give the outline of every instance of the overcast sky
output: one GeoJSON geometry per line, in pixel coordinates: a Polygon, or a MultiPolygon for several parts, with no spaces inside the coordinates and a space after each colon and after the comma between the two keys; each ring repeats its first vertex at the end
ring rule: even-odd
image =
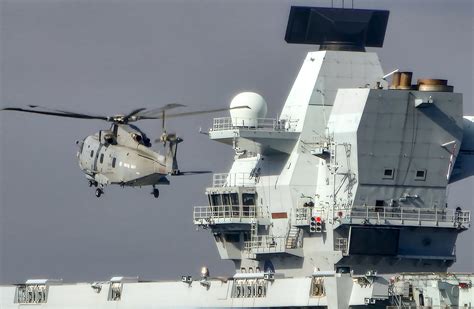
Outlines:
{"type": "MultiPolygon", "coordinates": [[[[0,107],[34,104],[108,115],[127,112],[138,107],[154,107],[173,102],[185,103],[191,109],[228,106],[233,96],[242,91],[255,91],[263,95],[269,105],[268,118],[279,114],[306,53],[318,47],[285,44],[284,37],[290,5],[329,6],[331,1],[171,1],[2,0],[0,4],[0,107]]],[[[156,201],[150,194],[150,189],[108,187],[104,196],[97,200],[77,164],[75,141],[106,127],[105,122],[45,117],[16,113],[0,113],[0,283],[24,282],[27,278],[62,278],[66,281],[106,280],[115,275],[139,276],[145,279],[176,279],[183,274],[195,274],[203,264],[209,266],[212,274],[232,274],[232,263],[220,261],[213,239],[208,231],[196,231],[192,223],[192,207],[206,204],[204,191],[211,181],[211,175],[171,178],[172,185],[161,188],[161,197],[156,201]]],[[[456,91],[464,93],[465,114],[474,115],[473,92],[473,59],[474,13],[472,0],[355,0],[355,8],[390,9],[391,13],[384,48],[377,50],[386,73],[396,68],[414,71],[414,77],[448,78],[456,91]]],[[[228,171],[233,155],[230,148],[212,141],[197,132],[210,127],[212,115],[169,121],[169,131],[176,130],[186,140],[180,147],[181,170],[210,169],[217,173],[228,171]]],[[[474,272],[473,247],[474,234],[473,229],[460,235],[457,247],[458,261],[453,270],[474,272]]],[[[450,187],[450,204],[473,210],[473,178],[450,187]]],[[[158,121],[140,124],[143,129],[156,136],[160,133],[158,121]]]]}

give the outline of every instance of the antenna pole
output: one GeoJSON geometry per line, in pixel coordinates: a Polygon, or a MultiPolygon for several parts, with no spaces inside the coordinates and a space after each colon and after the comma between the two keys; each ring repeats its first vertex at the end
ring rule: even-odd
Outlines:
{"type": "Polygon", "coordinates": [[[164,132],[165,128],[165,112],[163,109],[162,114],[162,129],[164,132]]]}

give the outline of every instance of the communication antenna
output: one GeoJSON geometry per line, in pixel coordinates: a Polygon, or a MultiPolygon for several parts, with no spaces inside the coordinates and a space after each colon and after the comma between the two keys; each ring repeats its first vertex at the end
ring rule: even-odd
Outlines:
{"type": "Polygon", "coordinates": [[[399,70],[398,68],[396,69],[391,72],[387,74],[382,77],[383,80],[387,80],[385,79],[396,73],[400,71],[399,70]]]}

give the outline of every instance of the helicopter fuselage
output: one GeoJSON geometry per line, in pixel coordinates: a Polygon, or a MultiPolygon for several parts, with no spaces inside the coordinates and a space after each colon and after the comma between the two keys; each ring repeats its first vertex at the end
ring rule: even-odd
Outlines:
{"type": "MultiPolygon", "coordinates": [[[[10,107],[0,108],[0,111],[11,111],[76,119],[99,120],[113,123],[109,130],[102,130],[75,143],[80,147],[77,156],[79,165],[89,181],[89,186],[96,186],[96,196],[100,197],[103,193],[103,187],[114,183],[123,186],[153,186],[152,194],[157,198],[160,194],[155,185],[170,184],[167,175],[183,175],[209,173],[206,171],[180,172],[177,162],[177,147],[183,140],[174,133],[166,134],[165,125],[166,111],[185,106],[178,103],[173,103],[153,109],[137,108],[126,114],[119,114],[108,116],[75,112],[59,109],[53,109],[36,105],[29,105],[25,108],[17,107],[10,107]],[[159,140],[166,149],[163,155],[152,150],[150,140],[140,129],[129,123],[147,119],[162,119],[162,133],[159,140]]],[[[223,108],[171,114],[171,118],[218,112],[228,110],[223,108]]],[[[245,106],[240,108],[250,108],[245,106]]]]}
{"type": "Polygon", "coordinates": [[[100,131],[93,135],[87,136],[83,141],[78,142],[79,150],[77,154],[79,166],[89,180],[91,184],[102,187],[112,184],[118,184],[124,186],[142,186],[163,184],[167,184],[166,176],[170,173],[168,158],[152,150],[148,138],[138,128],[124,124],[113,126],[111,130],[106,130],[100,131]]]}

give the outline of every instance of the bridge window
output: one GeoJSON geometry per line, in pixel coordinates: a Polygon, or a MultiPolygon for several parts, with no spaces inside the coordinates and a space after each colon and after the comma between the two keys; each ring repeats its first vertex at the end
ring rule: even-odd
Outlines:
{"type": "Polygon", "coordinates": [[[243,193],[242,196],[242,201],[243,205],[255,205],[255,194],[251,193],[253,194],[247,193],[243,193]]]}
{"type": "Polygon", "coordinates": [[[91,150],[90,155],[91,159],[94,155],[94,150],[91,150]]]}
{"type": "Polygon", "coordinates": [[[221,195],[219,194],[211,194],[211,202],[212,206],[217,206],[222,205],[221,195]]]}
{"type": "Polygon", "coordinates": [[[251,206],[255,205],[255,194],[253,193],[243,193],[242,196],[242,205],[243,203],[242,210],[243,210],[242,215],[245,217],[249,217],[251,213],[251,206]]]}
{"type": "Polygon", "coordinates": [[[116,164],[116,160],[115,156],[112,160],[112,168],[115,168],[116,164]]]}
{"type": "Polygon", "coordinates": [[[230,197],[229,194],[222,194],[222,197],[223,205],[231,205],[230,201],[230,197]]]}
{"type": "Polygon", "coordinates": [[[426,179],[426,170],[418,170],[416,171],[415,180],[422,180],[422,181],[426,179]]]}
{"type": "Polygon", "coordinates": [[[104,155],[105,154],[101,153],[100,158],[100,163],[102,164],[103,163],[104,155]]]}
{"type": "Polygon", "coordinates": [[[384,177],[382,178],[387,179],[393,179],[394,177],[394,169],[385,169],[384,172],[384,177]]]}
{"type": "Polygon", "coordinates": [[[231,193],[230,195],[230,199],[231,205],[239,205],[239,201],[238,194],[236,193],[231,193]]]}
{"type": "Polygon", "coordinates": [[[251,236],[249,232],[245,232],[244,231],[243,236],[244,241],[249,241],[251,240],[251,236]]]}
{"type": "Polygon", "coordinates": [[[240,234],[228,233],[230,234],[225,234],[225,238],[226,242],[236,243],[240,241],[240,234]]]}

